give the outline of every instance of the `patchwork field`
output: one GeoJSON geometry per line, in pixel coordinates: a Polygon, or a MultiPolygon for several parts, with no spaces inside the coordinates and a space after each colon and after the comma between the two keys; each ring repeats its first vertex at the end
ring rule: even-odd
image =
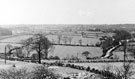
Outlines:
{"type": "MultiPolygon", "coordinates": [[[[91,47],[80,47],[66,46],[54,46],[55,50],[54,48],[54,51],[50,52],[49,55],[58,56],[61,58],[69,56],[70,57],[72,55],[77,56],[78,54],[78,57],[82,57],[81,53],[85,51],[89,51],[91,53],[90,56],[92,57],[96,56],[100,56],[101,54],[101,50],[100,48],[96,48],[95,46],[95,48],[91,47]]],[[[79,44],[78,41],[78,40],[82,39],[82,43],[83,45],[90,44],[94,44],[99,41],[98,39],[94,38],[83,38],[80,36],[72,36],[73,38],[71,43],[74,44],[79,44]]],[[[23,36],[19,36],[3,39],[1,39],[0,42],[20,42],[22,40],[28,39],[28,38],[32,36],[33,35],[21,35],[23,36]]],[[[22,46],[19,44],[5,43],[0,43],[0,52],[3,53],[4,53],[5,45],[10,44],[14,46],[22,46]]],[[[56,44],[58,40],[58,36],[56,35],[48,35],[47,37],[51,42],[53,38],[54,41],[55,39],[56,44]]],[[[62,39],[61,42],[62,43],[63,43],[62,39]]]]}
{"type": "MultiPolygon", "coordinates": [[[[79,56],[77,57],[85,59],[84,58],[84,56],[80,55],[83,53],[81,52],[87,51],[91,52],[90,53],[89,57],[95,57],[99,56],[98,57],[102,55],[102,49],[98,47],[86,47],[70,46],[60,46],[56,45],[55,47],[54,45],[54,50],[50,52],[49,53],[49,57],[50,55],[55,56],[59,56],[61,58],[67,57],[71,57],[72,55],[75,56],[79,56]]],[[[80,36],[72,36],[72,38],[73,38],[71,43],[74,44],[79,44],[78,41],[79,40],[81,39],[82,40],[82,44],[84,45],[89,44],[94,44],[100,41],[99,40],[98,38],[83,38],[80,36]]],[[[23,36],[19,36],[3,39],[1,39],[0,42],[19,42],[23,40],[27,39],[33,35],[21,35],[23,36]]],[[[4,43],[0,43],[0,53],[4,53],[5,45],[10,44],[14,46],[21,46],[20,44],[4,43]]],[[[57,44],[58,42],[58,35],[47,35],[47,37],[50,41],[54,40],[57,44]]],[[[115,53],[114,51],[114,54],[118,55],[120,59],[123,59],[123,52],[119,52],[115,53]]],[[[62,43],[64,44],[63,40],[61,40],[61,44],[62,43]]],[[[69,43],[68,41],[67,43],[69,43]]]]}
{"type": "MultiPolygon", "coordinates": [[[[74,56],[78,56],[80,58],[84,58],[86,57],[82,56],[82,52],[87,51],[91,52],[90,53],[89,57],[95,57],[99,56],[98,57],[102,55],[102,49],[98,47],[86,47],[70,46],[60,46],[56,45],[55,47],[54,45],[54,50],[50,52],[49,53],[49,57],[50,55],[55,56],[57,56],[61,58],[74,56]]],[[[4,68],[8,68],[12,67],[13,63],[14,65],[15,63],[17,68],[26,67],[27,67],[30,71],[32,67],[38,65],[36,64],[24,62],[14,61],[7,61],[7,63],[5,66],[4,61],[5,60],[1,60],[0,63],[1,63],[0,65],[0,69],[4,68]]],[[[96,38],[83,38],[80,36],[73,36],[72,43],[73,44],[79,44],[78,41],[78,40],[82,39],[82,43],[83,45],[90,44],[94,44],[98,42],[99,40],[96,38]]],[[[61,67],[56,67],[52,66],[54,67],[49,67],[55,69],[57,72],[58,73],[62,75],[67,75],[72,73],[76,73],[85,72],[83,71],[69,68],[61,67]]],[[[2,39],[1,38],[0,42],[21,42],[19,41],[24,40],[32,36],[30,35],[26,35],[22,36],[19,36],[10,38],[2,39]]],[[[73,64],[86,67],[90,66],[91,68],[95,68],[101,70],[102,70],[102,66],[106,65],[107,63],[75,63],[73,64]]],[[[50,41],[55,40],[56,44],[58,40],[58,36],[56,35],[49,35],[47,36],[50,41]]],[[[5,44],[6,45],[11,43],[0,43],[0,53],[3,53],[4,51],[5,44]]],[[[118,55],[122,60],[123,58],[123,52],[119,52],[115,53],[114,51],[114,54],[118,55]]],[[[110,64],[115,66],[120,67],[122,66],[122,63],[108,63],[110,64]]],[[[12,44],[11,45],[16,46],[20,46],[22,45],[16,44],[12,44]]],[[[65,43],[62,41],[61,39],[61,43],[65,43]]],[[[135,67],[135,64],[133,64],[134,65],[135,67]]]]}

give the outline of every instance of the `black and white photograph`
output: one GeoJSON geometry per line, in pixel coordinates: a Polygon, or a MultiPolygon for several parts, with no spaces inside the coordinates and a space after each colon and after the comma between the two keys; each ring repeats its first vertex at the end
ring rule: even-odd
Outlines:
{"type": "Polygon", "coordinates": [[[0,79],[135,79],[135,0],[0,0],[0,79]]]}

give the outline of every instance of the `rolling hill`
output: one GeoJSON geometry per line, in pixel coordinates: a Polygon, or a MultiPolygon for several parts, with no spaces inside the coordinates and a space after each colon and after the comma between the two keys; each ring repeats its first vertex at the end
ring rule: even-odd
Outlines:
{"type": "MultiPolygon", "coordinates": [[[[78,56],[79,58],[83,58],[84,60],[84,56],[82,56],[82,52],[89,51],[90,53],[89,57],[100,57],[102,54],[102,49],[99,47],[85,47],[71,46],[60,46],[56,45],[55,47],[54,45],[54,51],[49,52],[49,56],[59,56],[61,59],[67,57],[71,57],[72,55],[74,56],[78,56]]],[[[0,42],[21,42],[19,41],[24,40],[30,37],[32,35],[21,35],[23,36],[18,36],[10,38],[8,38],[0,40],[0,42]]],[[[93,44],[97,42],[98,41],[97,38],[90,38],[86,39],[86,37],[83,42],[83,44],[88,43],[93,43],[93,44]],[[86,41],[87,40],[89,41],[86,41]]],[[[0,53],[4,53],[4,49],[5,45],[9,44],[7,43],[0,43],[0,53]]],[[[114,55],[116,55],[121,59],[123,59],[123,52],[116,52],[118,51],[114,52],[114,55]]],[[[52,38],[55,39],[57,38],[57,36],[50,36],[49,34],[48,39],[51,40],[52,38]]],[[[78,36],[76,38],[75,36],[72,42],[75,42],[79,39],[81,38],[78,36]]],[[[21,46],[17,44],[12,44],[10,45],[17,46],[21,46]]],[[[31,52],[31,54],[34,53],[36,52],[31,52]]]]}

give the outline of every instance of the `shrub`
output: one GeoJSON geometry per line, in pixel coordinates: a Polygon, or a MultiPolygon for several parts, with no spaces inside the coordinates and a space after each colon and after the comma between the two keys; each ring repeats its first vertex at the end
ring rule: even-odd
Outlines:
{"type": "Polygon", "coordinates": [[[32,71],[33,77],[32,79],[58,79],[60,77],[54,73],[54,71],[43,66],[36,66],[38,67],[34,67],[34,71],[32,71]]]}
{"type": "Polygon", "coordinates": [[[104,66],[103,68],[105,76],[107,76],[109,78],[113,78],[114,79],[115,76],[115,79],[124,79],[122,78],[127,79],[128,79],[132,77],[135,73],[133,70],[134,69],[133,65],[129,62],[127,64],[126,62],[124,66],[124,63],[122,67],[120,67],[120,68],[115,66],[109,65],[104,66]]]}
{"type": "Polygon", "coordinates": [[[86,71],[90,71],[90,67],[87,67],[86,71]]]}
{"type": "Polygon", "coordinates": [[[4,69],[0,70],[0,79],[58,79],[59,77],[59,75],[56,75],[54,71],[50,69],[46,68],[48,67],[41,66],[37,66],[33,68],[35,69],[32,71],[28,72],[26,68],[24,68],[18,69],[14,67],[9,69],[4,69]]]}
{"type": "Polygon", "coordinates": [[[101,45],[100,41],[99,43],[98,41],[95,45],[96,47],[100,47],[101,45]]]}
{"type": "Polygon", "coordinates": [[[32,54],[31,58],[34,60],[37,60],[38,58],[38,54],[36,53],[37,54],[32,54]]]}
{"type": "Polygon", "coordinates": [[[15,68],[12,68],[8,69],[4,69],[0,70],[0,79],[31,79],[31,75],[27,70],[26,68],[17,69],[15,68]]]}
{"type": "Polygon", "coordinates": [[[59,60],[61,59],[57,56],[50,56],[49,59],[55,60],[59,60]]]}
{"type": "Polygon", "coordinates": [[[73,55],[68,59],[73,60],[81,60],[76,56],[73,55]]]}
{"type": "Polygon", "coordinates": [[[56,65],[59,66],[63,66],[65,65],[61,62],[56,62],[56,65]]]}
{"type": "Polygon", "coordinates": [[[95,72],[95,68],[93,68],[89,71],[94,72],[95,72]]]}

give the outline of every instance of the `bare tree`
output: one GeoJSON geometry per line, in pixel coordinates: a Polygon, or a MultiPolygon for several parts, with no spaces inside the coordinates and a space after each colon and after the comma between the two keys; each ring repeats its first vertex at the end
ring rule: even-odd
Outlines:
{"type": "MultiPolygon", "coordinates": [[[[28,57],[31,51],[32,52],[33,51],[29,45],[28,46],[24,46],[23,49],[25,51],[26,55],[26,57],[28,57]]],[[[24,40],[20,41],[24,44],[26,41],[27,40],[24,40]]]]}
{"type": "Polygon", "coordinates": [[[73,37],[68,37],[69,42],[71,45],[73,37]]]}
{"type": "Polygon", "coordinates": [[[62,39],[62,35],[58,35],[58,44],[60,44],[62,39]]]}
{"type": "Polygon", "coordinates": [[[35,35],[34,36],[29,38],[30,39],[26,39],[23,43],[24,47],[28,47],[32,50],[34,50],[38,53],[39,63],[41,63],[41,53],[44,53],[46,60],[48,55],[48,50],[53,47],[52,46],[51,42],[44,36],[46,35],[41,34],[37,34],[35,35]]]}
{"type": "Polygon", "coordinates": [[[62,38],[64,39],[63,40],[66,45],[67,43],[67,41],[68,37],[66,36],[62,38]]]}
{"type": "Polygon", "coordinates": [[[26,57],[25,56],[25,55],[23,51],[22,52],[23,49],[21,47],[20,49],[16,49],[16,56],[20,58],[26,57]]]}
{"type": "Polygon", "coordinates": [[[78,44],[82,45],[82,39],[81,39],[77,41],[80,43],[78,44]]]}

